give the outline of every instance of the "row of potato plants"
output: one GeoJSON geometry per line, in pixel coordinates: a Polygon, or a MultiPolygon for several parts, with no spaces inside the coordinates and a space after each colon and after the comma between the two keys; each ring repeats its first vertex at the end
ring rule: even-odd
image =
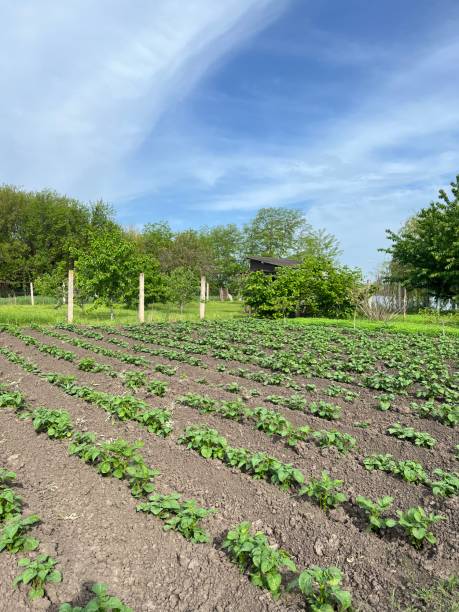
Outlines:
{"type": "Polygon", "coordinates": [[[0,393],[1,406],[13,408],[21,419],[31,419],[33,427],[37,433],[44,433],[51,439],[57,440],[70,439],[68,450],[70,456],[76,456],[93,467],[101,476],[114,478],[125,481],[128,485],[132,496],[137,499],[148,498],[148,503],[138,504],[137,510],[151,513],[165,521],[165,528],[176,530],[194,543],[208,541],[208,535],[198,526],[198,522],[213,511],[197,507],[195,500],[186,500],[181,503],[179,494],[165,495],[151,495],[155,489],[154,479],[161,473],[156,469],[147,466],[140,451],[144,444],[140,439],[132,444],[121,438],[111,441],[97,441],[96,433],[75,431],[69,413],[64,410],[51,410],[43,407],[28,411],[25,399],[21,396],[21,403],[17,399],[17,394],[10,403],[9,398],[11,394],[5,391],[0,393]],[[162,508],[162,512],[153,511],[155,503],[162,508]],[[176,501],[172,505],[171,500],[176,501]]]}
{"type": "MultiPolygon", "coordinates": [[[[35,514],[24,516],[22,512],[23,500],[14,490],[16,473],[4,468],[0,468],[0,552],[7,552],[11,554],[37,552],[40,546],[40,541],[27,533],[41,521],[40,517],[35,514]]],[[[28,588],[28,598],[32,601],[45,596],[47,583],[58,583],[62,581],[62,573],[56,569],[57,560],[46,554],[36,554],[32,557],[23,557],[17,560],[18,567],[23,570],[13,581],[14,589],[22,584],[28,588]]],[[[131,608],[127,607],[117,598],[109,594],[106,585],[102,583],[95,583],[91,589],[95,596],[83,607],[73,606],[69,603],[64,603],[59,606],[59,612],[101,612],[111,609],[120,612],[133,612],[131,608]]],[[[2,385],[0,389],[0,398],[8,394],[6,387],[2,385]]],[[[39,431],[34,420],[34,428],[39,431]]],[[[23,400],[19,404],[25,406],[23,400]]],[[[18,405],[17,398],[14,407],[18,405]]]]}
{"type": "MultiPolygon", "coordinates": [[[[398,462],[397,467],[386,468],[385,471],[399,476],[408,482],[417,484],[421,482],[431,487],[434,494],[444,496],[457,494],[458,472],[449,472],[439,469],[433,471],[438,480],[430,480],[419,463],[407,460],[398,462]]],[[[87,401],[101,401],[102,406],[107,408],[107,399],[109,409],[114,396],[116,404],[114,409],[119,418],[134,417],[134,412],[141,401],[130,396],[115,396],[75,385],[74,378],[52,373],[47,375],[49,381],[59,385],[63,390],[72,394],[78,395],[87,401]]],[[[340,432],[323,430],[312,434],[315,442],[320,446],[334,446],[341,452],[346,452],[353,444],[354,438],[340,432]]],[[[140,422],[148,427],[151,432],[167,435],[169,415],[163,409],[146,410],[140,422]]],[[[221,415],[230,418],[238,415],[240,408],[230,404],[222,409],[221,415]]],[[[279,415],[272,417],[268,415],[266,427],[268,431],[279,415]]],[[[308,431],[297,431],[296,440],[307,437],[308,431]]],[[[364,464],[367,469],[371,469],[371,457],[364,459],[364,464]]],[[[288,430],[288,422],[286,429],[284,424],[280,424],[279,431],[288,430]]],[[[295,435],[290,435],[289,439],[291,444],[295,439],[295,435]]]]}
{"type": "MultiPolygon", "coordinates": [[[[110,442],[97,443],[95,434],[74,431],[69,415],[66,411],[40,409],[40,427],[35,422],[36,410],[27,411],[24,397],[18,403],[16,394],[10,406],[25,418],[32,417],[36,433],[44,432],[52,439],[72,438],[68,450],[69,454],[78,457],[93,467],[103,476],[127,480],[132,495],[136,498],[149,497],[135,507],[137,511],[154,515],[164,522],[164,530],[176,530],[193,543],[209,542],[209,536],[198,524],[216,510],[197,507],[195,500],[182,501],[179,493],[150,495],[154,488],[153,480],[160,472],[147,466],[139,452],[142,442],[131,444],[121,439],[110,442]]],[[[268,589],[274,598],[280,597],[282,578],[281,568],[285,567],[299,574],[289,585],[289,589],[297,588],[310,606],[319,605],[337,606],[341,611],[351,607],[351,594],[341,588],[342,575],[338,567],[322,568],[314,566],[299,573],[295,564],[288,553],[275,546],[271,546],[263,533],[250,534],[250,523],[242,523],[228,530],[222,546],[228,553],[229,558],[259,587],[268,589]]],[[[84,610],[91,611],[118,609],[122,612],[131,611],[122,602],[109,596],[104,585],[97,584],[92,588],[98,599],[88,604],[84,610]]],[[[56,562],[49,558],[38,557],[33,563],[28,561],[29,573],[35,570],[34,562],[43,574],[42,586],[35,597],[43,596],[45,582],[62,580],[60,573],[53,570],[53,566],[56,562]]],[[[83,608],[76,608],[67,603],[60,606],[59,612],[79,612],[83,608]]],[[[36,546],[33,540],[27,550],[33,550],[36,546]]],[[[3,399],[2,404],[9,407],[9,400],[3,399]]],[[[15,474],[4,472],[5,479],[15,474]]],[[[12,394],[5,390],[0,397],[12,394]]],[[[0,487],[3,474],[0,470],[0,487]]],[[[18,583],[24,577],[18,577],[18,583]]]]}
{"type": "MultiPolygon", "coordinates": [[[[378,402],[377,406],[382,410],[388,410],[395,398],[394,392],[403,392],[406,380],[402,377],[398,379],[393,375],[382,372],[377,372],[367,377],[365,385],[374,390],[385,391],[377,398],[378,402]]],[[[431,418],[454,427],[459,421],[459,406],[453,403],[438,404],[432,397],[422,404],[413,401],[411,405],[413,413],[424,418],[431,418]]],[[[298,386],[288,377],[286,378],[278,375],[273,377],[262,372],[255,372],[241,368],[229,370],[231,374],[266,384],[283,385],[294,387],[298,386]]],[[[332,397],[341,394],[346,401],[352,401],[356,396],[356,392],[336,385],[332,385],[324,392],[332,397]]],[[[124,335],[148,342],[153,340],[150,334],[140,331],[124,333],[124,335]]],[[[450,388],[451,399],[457,399],[459,395],[456,391],[457,386],[448,374],[443,371],[443,379],[452,380],[454,388],[450,388]]],[[[438,384],[438,372],[433,374],[435,380],[432,389],[436,391],[438,384]]],[[[425,393],[418,390],[418,397],[429,396],[429,393],[425,393]]],[[[157,343],[162,341],[157,334],[154,339],[157,343]]],[[[424,368],[417,370],[419,375],[426,369],[424,368]]],[[[168,345],[175,345],[175,342],[168,341],[168,345]]],[[[176,344],[184,348],[183,342],[176,344]]],[[[135,344],[135,349],[140,350],[139,346],[135,344]]],[[[151,350],[143,348],[144,353],[151,350]]],[[[245,363],[251,360],[243,359],[245,363]]],[[[390,361],[388,365],[395,365],[390,361]]],[[[97,334],[99,338],[102,334],[97,334]]],[[[344,380],[341,375],[340,380],[344,380]]],[[[117,334],[121,333],[117,330],[117,334]]]]}
{"type": "MultiPolygon", "coordinates": [[[[253,453],[244,448],[235,448],[230,446],[225,438],[215,429],[195,425],[188,427],[179,439],[180,443],[197,452],[206,459],[217,459],[248,474],[255,479],[262,479],[300,497],[307,496],[326,512],[346,502],[352,503],[342,491],[343,480],[333,479],[327,471],[323,471],[320,478],[313,478],[305,484],[305,475],[292,465],[283,463],[273,457],[261,452],[253,453]]],[[[433,544],[437,541],[434,535],[429,529],[430,525],[446,518],[442,516],[427,512],[421,506],[409,508],[405,511],[397,511],[398,519],[383,519],[381,515],[392,503],[393,499],[389,497],[373,500],[359,496],[355,500],[358,506],[367,512],[370,530],[380,532],[385,529],[397,526],[403,528],[410,542],[417,548],[421,548],[425,543],[433,544]],[[379,516],[380,522],[377,528],[377,521],[379,516]]]]}
{"type": "Polygon", "coordinates": [[[277,412],[263,407],[250,408],[239,399],[235,401],[215,400],[211,397],[194,393],[188,393],[178,398],[179,402],[187,406],[198,409],[202,413],[209,413],[216,414],[224,418],[240,422],[245,421],[253,421],[256,428],[270,436],[278,436],[286,441],[289,446],[295,446],[301,441],[306,441],[311,438],[321,447],[334,447],[341,453],[346,453],[355,448],[356,444],[355,438],[345,433],[334,430],[324,430],[314,431],[307,425],[300,427],[296,427],[287,419],[277,412]]]}
{"type": "MultiPolygon", "coordinates": [[[[32,323],[31,327],[44,335],[50,336],[83,349],[115,359],[119,361],[137,366],[151,366],[152,364],[147,360],[141,357],[136,357],[120,351],[115,351],[74,338],[65,334],[60,333],[32,323]]],[[[136,389],[142,386],[146,387],[148,391],[153,392],[148,381],[146,381],[146,372],[124,371],[119,373],[110,366],[105,364],[98,363],[94,360],[88,358],[79,361],[80,369],[93,372],[101,372],[113,377],[119,376],[124,384],[127,388],[136,389]]],[[[26,343],[34,344],[38,341],[30,336],[25,336],[20,329],[10,325],[2,325],[0,330],[8,332],[22,340],[27,339],[26,343]]],[[[153,366],[154,371],[170,376],[175,376],[177,368],[159,363],[153,366]]],[[[70,353],[67,360],[75,362],[76,358],[75,353],[70,353]]],[[[53,349],[59,348],[51,345],[43,345],[53,349]]],[[[47,351],[52,357],[55,351],[47,351]]]]}
{"type": "MultiPolygon", "coordinates": [[[[402,478],[408,482],[425,484],[431,487],[434,494],[444,496],[457,494],[458,473],[454,472],[449,472],[439,469],[434,470],[434,475],[438,477],[437,480],[429,480],[422,466],[418,462],[406,460],[398,462],[397,466],[385,470],[402,478]]],[[[52,373],[47,375],[49,381],[60,386],[65,391],[71,394],[78,395],[87,401],[100,401],[103,407],[110,407],[110,402],[115,398],[115,408],[118,418],[134,417],[135,406],[143,405],[141,401],[130,396],[114,396],[75,385],[74,378],[52,373]]],[[[354,438],[341,432],[324,430],[312,433],[314,441],[320,446],[335,446],[339,452],[345,452],[351,448],[355,442],[354,438]]],[[[148,427],[151,432],[167,435],[169,426],[167,411],[160,409],[146,411],[140,422],[148,427]]],[[[220,414],[229,418],[238,417],[241,408],[227,403],[220,414]]],[[[297,433],[286,437],[291,443],[305,437],[310,433],[300,427],[297,433]]],[[[276,428],[275,422],[281,415],[267,415],[264,420],[267,430],[276,428]]],[[[288,431],[288,421],[286,427],[285,423],[279,423],[279,432],[288,431]]],[[[371,457],[364,459],[364,464],[367,469],[371,469],[371,457]]]]}
{"type": "MultiPolygon", "coordinates": [[[[14,491],[16,473],[0,467],[0,552],[7,552],[11,554],[35,552],[39,549],[40,543],[38,539],[29,535],[29,531],[41,521],[37,514],[23,515],[23,499],[14,491]]],[[[31,601],[44,596],[46,583],[50,582],[55,583],[61,582],[62,575],[55,567],[58,561],[47,555],[38,553],[34,558],[23,557],[17,560],[17,566],[23,570],[13,581],[13,587],[17,588],[21,584],[28,587],[28,596],[31,601]]],[[[0,388],[0,398],[6,392],[3,384],[0,388]]]]}
{"type": "MultiPolygon", "coordinates": [[[[374,337],[370,332],[362,332],[346,337],[345,331],[337,334],[329,329],[321,328],[302,330],[301,339],[295,343],[294,338],[289,340],[289,351],[272,350],[272,354],[261,355],[253,348],[255,339],[261,328],[256,326],[249,335],[245,336],[246,346],[237,350],[228,347],[228,342],[219,344],[226,352],[213,356],[261,365],[264,367],[289,374],[293,372],[344,381],[357,382],[373,389],[391,392],[404,392],[413,385],[422,386],[416,390],[420,396],[438,395],[443,399],[458,399],[457,384],[445,365],[438,357],[435,345],[426,338],[409,337],[409,342],[401,335],[385,336],[383,341],[375,342],[374,337]],[[305,354],[304,337],[313,334],[321,341],[314,344],[312,354],[305,354]],[[348,349],[344,359],[337,360],[337,356],[330,344],[329,339],[344,346],[348,349]],[[381,371],[373,372],[379,360],[388,368],[398,369],[397,374],[381,371]],[[359,374],[371,372],[359,381],[349,379],[345,371],[349,371],[359,374]],[[428,353],[428,358],[419,358],[420,347],[428,353]],[[406,359],[404,353],[408,353],[411,359],[406,359]],[[320,360],[316,359],[320,348],[320,360]],[[413,345],[418,349],[413,352],[413,345]],[[402,359],[398,358],[401,351],[402,359]],[[425,375],[431,375],[431,380],[425,375]]],[[[134,333],[143,336],[144,341],[165,342],[157,332],[154,336],[152,329],[159,329],[146,326],[134,333]]],[[[221,330],[228,325],[219,323],[210,334],[205,334],[205,338],[198,350],[200,353],[202,344],[215,344],[221,330]]],[[[447,357],[457,357],[457,348],[453,340],[443,339],[442,343],[447,357]]],[[[234,342],[234,325],[231,325],[231,335],[227,337],[230,342],[234,342]]],[[[174,342],[168,341],[169,345],[173,346],[174,342]]],[[[134,326],[128,326],[132,331],[134,326]]]]}
{"type": "MultiPolygon", "coordinates": [[[[405,427],[397,423],[388,429],[388,433],[402,439],[409,439],[419,446],[425,446],[431,448],[436,445],[436,440],[426,432],[417,432],[412,428],[405,427]]],[[[26,336],[18,330],[13,330],[14,334],[21,339],[54,356],[61,358],[59,355],[63,354],[63,358],[74,361],[74,354],[67,351],[40,343],[35,339],[29,336],[26,336]]],[[[339,406],[322,401],[314,402],[310,405],[310,410],[313,414],[329,420],[339,418],[341,410],[339,406]]],[[[147,384],[145,373],[137,372],[126,372],[123,376],[123,380],[127,387],[136,390],[139,386],[147,384]]],[[[97,363],[88,359],[80,361],[79,368],[91,371],[102,371],[112,376],[116,375],[115,371],[109,366],[97,363]]],[[[153,381],[147,385],[147,389],[157,395],[163,395],[165,384],[160,381],[153,381]]],[[[305,399],[301,396],[297,396],[290,402],[290,407],[299,405],[298,399],[305,399]]],[[[279,398],[275,396],[267,396],[275,403],[279,398]]],[[[450,420],[453,419],[453,414],[448,412],[447,415],[450,420]]],[[[101,334],[93,334],[90,332],[85,332],[100,338],[101,334]]],[[[384,406],[384,396],[380,401],[381,406],[384,406]]],[[[459,407],[454,409],[459,414],[459,407]]],[[[71,326],[72,330],[76,326],[71,326]]],[[[292,440],[291,436],[287,439],[292,440]]]]}

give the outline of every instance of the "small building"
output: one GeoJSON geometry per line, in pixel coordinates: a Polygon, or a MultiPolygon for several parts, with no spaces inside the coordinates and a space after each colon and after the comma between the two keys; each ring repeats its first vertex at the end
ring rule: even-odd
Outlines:
{"type": "Polygon", "coordinates": [[[295,266],[300,265],[301,261],[285,258],[275,258],[265,257],[252,256],[248,257],[250,265],[250,272],[262,271],[267,274],[275,275],[277,267],[291,267],[295,266]]]}

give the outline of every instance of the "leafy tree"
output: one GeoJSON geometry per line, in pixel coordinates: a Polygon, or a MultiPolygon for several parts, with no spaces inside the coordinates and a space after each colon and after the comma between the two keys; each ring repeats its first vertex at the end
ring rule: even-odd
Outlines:
{"type": "Polygon", "coordinates": [[[190,302],[196,295],[199,281],[197,274],[190,268],[181,266],[171,271],[167,278],[167,286],[166,293],[168,301],[172,302],[180,307],[180,312],[183,313],[183,309],[186,303],[190,302]]]}
{"type": "Polygon", "coordinates": [[[191,268],[195,273],[206,274],[212,270],[213,264],[212,251],[209,239],[204,233],[190,229],[176,234],[170,244],[162,249],[159,254],[162,269],[169,272],[179,267],[191,268]]]}
{"type": "Polygon", "coordinates": [[[5,185],[0,188],[0,257],[1,281],[9,284],[15,290],[24,290],[30,281],[43,274],[52,272],[56,265],[63,261],[70,265],[72,249],[85,245],[90,231],[113,225],[111,208],[102,202],[97,202],[91,205],[85,205],[78,201],[49,190],[34,192],[27,192],[12,186],[5,185]]]}
{"type": "Polygon", "coordinates": [[[274,208],[260,208],[253,220],[244,226],[245,248],[247,255],[257,255],[271,257],[284,257],[301,250],[301,238],[311,229],[301,211],[294,209],[272,207],[274,208]]]}
{"type": "Polygon", "coordinates": [[[161,221],[159,222],[146,224],[143,229],[142,235],[143,241],[143,251],[148,254],[156,258],[159,258],[161,253],[171,247],[173,237],[173,233],[168,222],[166,221],[161,221]]]}
{"type": "Polygon", "coordinates": [[[291,316],[320,316],[334,318],[341,318],[351,315],[353,310],[355,288],[361,284],[361,273],[333,262],[328,257],[308,256],[299,267],[280,268],[274,278],[259,272],[249,274],[243,291],[244,301],[256,316],[268,316],[272,317],[291,316]]]}
{"type": "Polygon", "coordinates": [[[389,248],[382,250],[392,255],[392,273],[391,280],[402,283],[407,289],[425,289],[431,295],[441,300],[457,299],[459,295],[459,174],[455,182],[451,183],[452,198],[442,189],[439,193],[439,200],[422,209],[408,221],[398,233],[388,230],[387,235],[392,244],[389,248]]]}
{"type": "Polygon", "coordinates": [[[207,236],[211,250],[212,266],[209,281],[215,284],[220,288],[224,288],[228,289],[232,292],[237,290],[239,277],[246,268],[242,252],[243,240],[242,231],[234,224],[220,225],[203,231],[207,236]]]}
{"type": "Polygon", "coordinates": [[[336,261],[341,252],[339,244],[335,236],[327,232],[323,229],[316,230],[310,227],[299,239],[299,250],[294,257],[302,261],[310,256],[316,256],[325,257],[336,261]]]}
{"type": "Polygon", "coordinates": [[[127,238],[120,229],[115,228],[107,231],[93,234],[87,246],[76,253],[75,267],[78,280],[78,285],[83,295],[93,299],[93,306],[104,305],[109,307],[113,319],[115,304],[122,302],[132,305],[136,303],[138,290],[138,275],[140,271],[145,271],[145,291],[146,303],[153,301],[158,296],[163,294],[162,284],[159,274],[159,265],[152,258],[138,253],[135,243],[127,238]]]}

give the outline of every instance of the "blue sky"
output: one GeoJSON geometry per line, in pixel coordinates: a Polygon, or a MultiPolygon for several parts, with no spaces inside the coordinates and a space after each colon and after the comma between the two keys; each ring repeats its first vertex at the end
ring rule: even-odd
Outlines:
{"type": "Polygon", "coordinates": [[[143,223],[167,219],[175,229],[231,222],[243,224],[262,206],[287,206],[301,209],[311,223],[335,234],[341,242],[343,262],[374,272],[384,257],[376,250],[385,244],[385,228],[397,228],[413,213],[428,202],[459,173],[459,3],[455,0],[345,0],[155,0],[65,0],[3,0],[0,6],[1,31],[0,50],[0,181],[31,189],[52,188],[87,201],[102,198],[115,206],[120,223],[140,227],[143,223]]]}

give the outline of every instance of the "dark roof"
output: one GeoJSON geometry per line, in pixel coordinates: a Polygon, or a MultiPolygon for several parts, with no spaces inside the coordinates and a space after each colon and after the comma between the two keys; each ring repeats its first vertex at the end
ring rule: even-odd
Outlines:
{"type": "Polygon", "coordinates": [[[274,258],[258,256],[249,256],[248,259],[264,263],[270,264],[274,266],[293,266],[298,265],[301,263],[300,261],[286,258],[274,258]]]}

